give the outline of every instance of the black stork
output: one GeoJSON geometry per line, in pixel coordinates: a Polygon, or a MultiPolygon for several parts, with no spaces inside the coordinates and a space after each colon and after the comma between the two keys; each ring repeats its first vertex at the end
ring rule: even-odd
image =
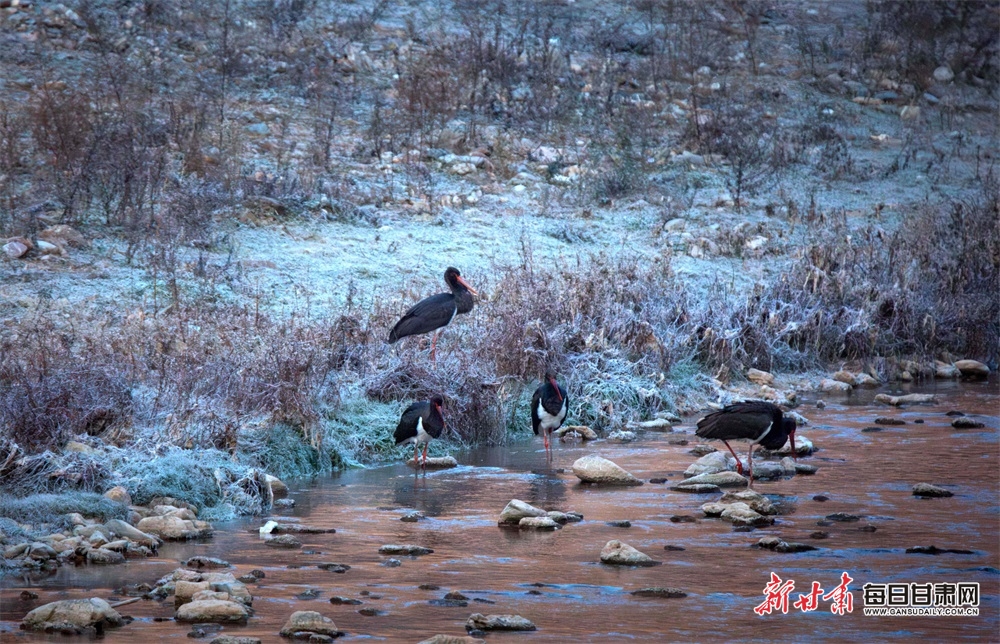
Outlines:
{"type": "Polygon", "coordinates": [[[777,450],[784,446],[786,441],[790,439],[793,459],[796,455],[795,440],[796,424],[794,419],[784,416],[782,411],[777,405],[762,401],[746,401],[728,405],[723,409],[707,415],[697,423],[696,435],[703,438],[722,440],[736,460],[738,473],[743,474],[743,466],[739,458],[728,443],[729,440],[750,440],[750,447],[748,456],[750,479],[747,487],[752,487],[753,475],[752,457],[755,444],[759,444],[770,450],[777,450]]]}
{"type": "Polygon", "coordinates": [[[394,434],[397,446],[411,442],[415,445],[414,461],[417,465],[420,443],[424,445],[422,466],[426,463],[427,455],[427,447],[431,439],[440,437],[445,426],[445,422],[442,414],[443,398],[439,395],[434,395],[427,401],[416,402],[409,405],[403,413],[394,434]]]}
{"type": "Polygon", "coordinates": [[[546,371],[543,384],[536,389],[532,397],[531,406],[531,416],[533,432],[537,435],[542,432],[546,454],[551,456],[549,434],[560,427],[565,419],[568,411],[569,401],[566,390],[558,384],[552,371],[546,371]]]}
{"type": "Polygon", "coordinates": [[[444,273],[444,281],[450,289],[450,293],[442,293],[423,299],[411,308],[395,325],[388,336],[388,342],[391,344],[404,337],[435,331],[431,349],[431,360],[435,361],[436,342],[440,333],[439,329],[448,325],[456,315],[470,312],[474,304],[473,296],[479,295],[461,276],[459,270],[449,266],[444,273]]]}

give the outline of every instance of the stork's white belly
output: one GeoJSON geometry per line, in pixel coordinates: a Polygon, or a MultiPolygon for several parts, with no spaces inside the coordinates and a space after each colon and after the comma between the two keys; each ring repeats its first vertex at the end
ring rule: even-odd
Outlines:
{"type": "Polygon", "coordinates": [[[404,440],[402,444],[416,444],[418,445],[428,443],[432,438],[423,428],[422,418],[418,418],[417,425],[417,435],[404,440]]]}
{"type": "Polygon", "coordinates": [[[562,424],[567,412],[567,407],[564,399],[558,413],[554,416],[545,410],[540,399],[536,412],[540,420],[540,427],[546,431],[550,431],[556,429],[562,424]]]}

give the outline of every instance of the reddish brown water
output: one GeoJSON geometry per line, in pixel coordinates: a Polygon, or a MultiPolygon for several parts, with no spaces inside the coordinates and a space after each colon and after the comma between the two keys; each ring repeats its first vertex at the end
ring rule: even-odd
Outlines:
{"type": "MultiPolygon", "coordinates": [[[[820,450],[805,461],[820,466],[817,475],[754,484],[758,491],[780,498],[791,510],[772,527],[741,533],[717,519],[704,519],[699,506],[719,496],[676,493],[657,483],[622,490],[582,487],[568,470],[577,457],[597,451],[644,479],[666,477],[673,483],[694,459],[687,446],[667,444],[668,435],[652,434],[633,444],[556,444],[553,470],[546,465],[540,442],[460,454],[461,468],[416,476],[402,465],[347,473],[300,485],[293,492],[297,508],[280,519],[338,530],[335,534],[303,535],[303,549],[281,552],[265,547],[252,532],[261,520],[221,525],[215,538],[204,543],[167,545],[157,558],[109,568],[64,568],[52,577],[36,580],[4,579],[0,591],[0,637],[4,642],[44,640],[16,630],[26,610],[55,599],[112,596],[111,589],[124,583],[151,582],[194,553],[224,558],[234,564],[238,575],[262,567],[267,577],[252,589],[256,614],[246,627],[225,627],[224,633],[258,636],[271,643],[290,612],[314,609],[335,620],[347,639],[415,642],[437,633],[463,634],[466,617],[473,612],[521,614],[538,625],[536,633],[492,633],[488,641],[705,641],[746,639],[800,641],[997,641],[1000,622],[998,388],[996,383],[939,384],[940,404],[897,410],[858,399],[831,398],[823,411],[808,403],[799,409],[813,424],[801,430],[820,450]],[[863,583],[978,582],[982,590],[979,617],[866,617],[861,613],[863,583]],[[832,614],[824,601],[816,612],[755,615],[771,572],[795,582],[792,601],[815,581],[830,591],[847,571],[853,579],[854,612],[843,616],[832,614]],[[550,534],[497,528],[496,517],[512,497],[546,508],[581,511],[586,519],[550,534]],[[616,568],[597,563],[602,545],[618,538],[664,562],[654,568],[616,568]],[[750,547],[766,534],[819,546],[818,551],[783,555],[750,547]],[[385,568],[379,546],[409,542],[435,549],[432,555],[400,558],[402,566],[385,568]],[[982,416],[986,429],[955,431],[945,413],[953,408],[982,416]],[[953,498],[922,500],[911,496],[911,486],[921,481],[950,486],[953,498]],[[636,598],[629,591],[647,586],[677,586],[689,594],[681,599],[636,598]],[[467,608],[430,605],[450,590],[496,603],[470,602],[467,608]],[[906,555],[907,546],[930,545],[971,550],[974,554],[906,555]],[[876,433],[861,433],[879,415],[900,417],[908,423],[876,433]],[[861,522],[817,526],[817,522],[838,511],[863,516],[861,522]],[[353,566],[345,575],[320,571],[316,563],[343,562],[353,566]],[[418,509],[429,518],[414,524],[399,521],[404,509],[418,509]],[[330,605],[332,594],[363,599],[363,606],[330,605]],[[41,594],[38,600],[23,603],[17,596],[27,587],[41,594]],[[320,590],[318,599],[300,600],[294,596],[309,588],[320,590]],[[698,523],[672,523],[673,515],[698,516],[698,523]],[[609,527],[606,520],[630,519],[632,528],[609,527]],[[373,607],[382,613],[367,618],[356,611],[373,607]],[[809,538],[817,529],[830,532],[824,541],[809,538]],[[440,585],[436,592],[417,589],[427,583],[440,585]],[[664,551],[667,544],[683,547],[684,551],[664,551]],[[826,503],[813,500],[820,493],[831,498],[826,503]]],[[[142,601],[120,609],[136,621],[107,635],[112,642],[186,641],[190,626],[153,618],[173,616],[172,602],[142,601]]]]}

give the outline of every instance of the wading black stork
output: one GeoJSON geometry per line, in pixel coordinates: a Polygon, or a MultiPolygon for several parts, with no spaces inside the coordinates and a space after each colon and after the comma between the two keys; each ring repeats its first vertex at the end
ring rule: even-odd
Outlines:
{"type": "Polygon", "coordinates": [[[531,406],[531,416],[533,432],[537,436],[541,430],[543,437],[546,454],[551,457],[549,434],[561,426],[567,415],[569,400],[566,390],[558,384],[552,371],[546,371],[543,384],[536,389],[532,397],[531,406]]]}
{"type": "Polygon", "coordinates": [[[738,473],[743,474],[743,467],[739,458],[728,443],[729,440],[748,440],[751,442],[748,456],[750,478],[748,487],[752,487],[753,476],[752,457],[755,445],[759,444],[770,450],[777,450],[784,446],[786,440],[790,440],[793,458],[796,454],[795,441],[796,424],[794,419],[786,417],[778,406],[765,401],[746,401],[728,405],[723,409],[707,415],[697,423],[696,435],[703,438],[722,440],[736,460],[738,473]]]}
{"type": "Polygon", "coordinates": [[[436,343],[441,329],[449,324],[455,315],[467,313],[472,310],[474,303],[473,297],[479,294],[462,278],[458,269],[450,267],[445,270],[444,279],[451,292],[425,298],[412,307],[395,325],[388,336],[388,342],[391,344],[404,337],[435,331],[431,349],[431,360],[435,361],[436,343]]]}
{"type": "Polygon", "coordinates": [[[416,402],[409,405],[403,413],[394,434],[396,445],[404,444],[412,442],[415,447],[414,457],[415,465],[417,464],[420,444],[424,445],[422,466],[426,463],[427,455],[427,447],[431,439],[440,437],[445,425],[442,412],[443,398],[438,395],[434,395],[427,401],[416,402]]]}

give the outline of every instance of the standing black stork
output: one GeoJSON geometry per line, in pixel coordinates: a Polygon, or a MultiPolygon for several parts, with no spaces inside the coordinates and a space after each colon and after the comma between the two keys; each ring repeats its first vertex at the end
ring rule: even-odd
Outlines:
{"type": "Polygon", "coordinates": [[[441,328],[447,326],[457,314],[464,314],[472,310],[474,303],[473,297],[479,294],[461,276],[459,270],[449,266],[444,273],[444,280],[451,291],[425,298],[412,307],[395,325],[388,336],[388,342],[391,344],[404,337],[436,331],[432,342],[431,353],[432,362],[435,361],[436,344],[441,328]]]}
{"type": "Polygon", "coordinates": [[[566,390],[557,383],[554,373],[550,370],[545,372],[543,384],[536,389],[532,397],[531,406],[531,416],[533,432],[537,435],[542,432],[546,454],[551,457],[549,434],[560,427],[565,419],[568,411],[569,400],[566,390]]]}
{"type": "Polygon", "coordinates": [[[397,446],[411,442],[415,445],[414,461],[417,465],[420,443],[424,445],[422,466],[426,463],[427,455],[427,447],[431,439],[440,437],[445,425],[442,412],[443,398],[439,395],[434,395],[427,401],[416,402],[409,405],[403,413],[394,434],[397,446]]]}
{"type": "Polygon", "coordinates": [[[787,440],[791,441],[792,454],[794,459],[796,454],[795,441],[796,424],[794,419],[784,416],[782,411],[777,405],[762,401],[744,401],[727,406],[706,416],[697,423],[696,435],[703,438],[722,440],[736,460],[738,473],[743,474],[743,465],[727,441],[741,439],[751,441],[748,457],[750,478],[748,487],[752,487],[753,475],[752,457],[755,444],[760,444],[770,450],[780,449],[787,440]]]}

